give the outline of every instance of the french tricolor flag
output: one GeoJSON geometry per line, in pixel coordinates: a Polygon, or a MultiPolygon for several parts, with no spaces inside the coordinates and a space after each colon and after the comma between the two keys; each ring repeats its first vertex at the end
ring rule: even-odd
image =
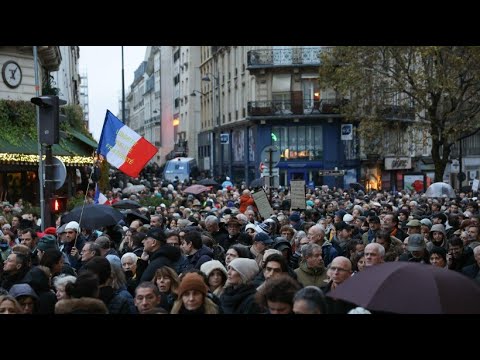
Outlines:
{"type": "Polygon", "coordinates": [[[104,157],[110,164],[129,176],[133,177],[137,177],[148,161],[157,153],[158,149],[144,138],[124,124],[108,110],[107,111],[99,143],[98,153],[104,157]]]}
{"type": "Polygon", "coordinates": [[[100,191],[98,184],[96,184],[96,189],[94,197],[94,204],[101,204],[110,205],[110,202],[109,202],[107,197],[102,193],[100,191]]]}

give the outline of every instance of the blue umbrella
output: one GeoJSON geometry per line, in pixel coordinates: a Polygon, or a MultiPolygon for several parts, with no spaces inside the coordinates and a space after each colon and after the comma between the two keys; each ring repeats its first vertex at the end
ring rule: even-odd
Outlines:
{"type": "Polygon", "coordinates": [[[233,187],[233,183],[229,180],[227,180],[222,183],[222,188],[224,188],[224,189],[228,187],[228,186],[233,187]]]}

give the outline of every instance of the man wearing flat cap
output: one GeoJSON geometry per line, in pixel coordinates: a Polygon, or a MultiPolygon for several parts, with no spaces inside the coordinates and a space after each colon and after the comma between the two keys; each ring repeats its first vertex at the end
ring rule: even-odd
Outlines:
{"type": "Polygon", "coordinates": [[[251,245],[252,242],[250,238],[246,233],[241,231],[242,225],[239,220],[235,217],[231,217],[227,222],[226,226],[228,233],[228,238],[225,239],[224,244],[219,243],[224,249],[228,249],[232,245],[238,243],[245,245],[251,245]]]}
{"type": "Polygon", "coordinates": [[[403,254],[399,257],[399,261],[405,261],[422,263],[426,264],[430,264],[430,256],[426,248],[426,242],[421,234],[413,234],[408,237],[407,252],[403,254]]]}
{"type": "Polygon", "coordinates": [[[254,235],[253,240],[253,244],[250,248],[251,257],[256,261],[260,269],[262,265],[263,256],[266,249],[272,245],[274,241],[264,232],[259,232],[254,235]]]}

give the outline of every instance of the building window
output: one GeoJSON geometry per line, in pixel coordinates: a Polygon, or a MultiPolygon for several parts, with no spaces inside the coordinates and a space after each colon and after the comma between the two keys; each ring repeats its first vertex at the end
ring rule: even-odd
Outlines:
{"type": "Polygon", "coordinates": [[[273,144],[278,146],[281,152],[281,160],[298,160],[302,161],[309,160],[323,160],[323,137],[322,126],[292,126],[290,127],[273,127],[271,136],[273,144]]]}

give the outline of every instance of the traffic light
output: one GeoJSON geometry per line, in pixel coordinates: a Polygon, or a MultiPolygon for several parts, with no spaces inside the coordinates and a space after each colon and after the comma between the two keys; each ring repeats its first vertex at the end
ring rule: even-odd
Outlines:
{"type": "Polygon", "coordinates": [[[66,101],[58,99],[58,96],[48,95],[44,96],[31,98],[31,102],[38,106],[39,106],[39,116],[40,128],[39,139],[40,143],[48,145],[59,144],[59,133],[60,111],[59,106],[66,104],[66,101]]]}
{"type": "Polygon", "coordinates": [[[67,197],[57,197],[53,198],[50,198],[49,207],[51,214],[57,214],[64,213],[67,209],[67,197]]]}

